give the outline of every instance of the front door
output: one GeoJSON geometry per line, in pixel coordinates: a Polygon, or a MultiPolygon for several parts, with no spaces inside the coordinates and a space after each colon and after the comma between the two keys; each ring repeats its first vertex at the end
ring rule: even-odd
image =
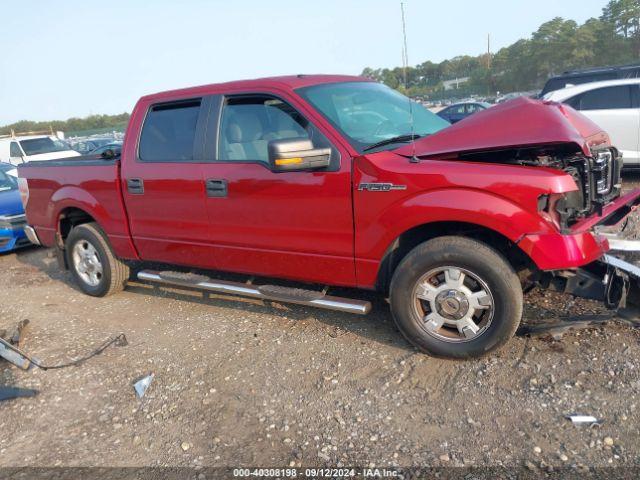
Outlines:
{"type": "Polygon", "coordinates": [[[122,153],[128,157],[122,163],[122,188],[134,245],[143,259],[178,264],[215,268],[215,258],[209,244],[209,226],[204,201],[204,186],[202,174],[202,138],[202,121],[209,102],[209,98],[192,98],[142,106],[133,114],[144,117],[138,148],[130,148],[122,153]]]}
{"type": "Polygon", "coordinates": [[[351,159],[337,142],[329,142],[328,137],[302,115],[290,102],[274,95],[257,93],[220,97],[212,108],[206,140],[205,153],[211,162],[203,165],[210,240],[215,248],[218,268],[252,274],[314,281],[318,283],[355,285],[351,188],[351,159]],[[310,138],[316,148],[332,148],[331,166],[322,170],[298,171],[276,173],[270,170],[268,163],[268,146],[270,141],[292,138],[310,138]]]}

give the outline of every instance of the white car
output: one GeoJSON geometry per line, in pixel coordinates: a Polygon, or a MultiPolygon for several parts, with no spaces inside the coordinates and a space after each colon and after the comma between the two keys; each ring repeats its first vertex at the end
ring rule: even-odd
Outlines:
{"type": "Polygon", "coordinates": [[[8,136],[4,138],[0,138],[0,162],[5,162],[16,166],[22,163],[34,160],[49,160],[79,156],[81,154],[71,149],[69,145],[65,142],[52,135],[35,135],[21,136],[8,136]]]}
{"type": "Polygon", "coordinates": [[[548,93],[543,98],[547,100],[568,104],[592,120],[607,132],[611,138],[612,144],[618,148],[623,156],[624,167],[640,167],[640,79],[619,79],[582,84],[568,87],[548,93]]]}

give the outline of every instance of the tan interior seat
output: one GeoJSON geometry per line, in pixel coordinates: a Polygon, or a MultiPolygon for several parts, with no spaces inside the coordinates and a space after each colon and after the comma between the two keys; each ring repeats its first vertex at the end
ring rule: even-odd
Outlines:
{"type": "Polygon", "coordinates": [[[249,112],[245,113],[236,113],[226,126],[225,133],[225,141],[223,147],[226,159],[233,160],[253,160],[268,161],[268,140],[264,138],[264,132],[262,124],[256,114],[249,112]]]}

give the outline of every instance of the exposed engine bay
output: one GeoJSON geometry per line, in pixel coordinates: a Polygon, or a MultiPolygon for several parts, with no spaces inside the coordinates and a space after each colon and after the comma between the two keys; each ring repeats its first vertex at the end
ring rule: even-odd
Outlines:
{"type": "Polygon", "coordinates": [[[458,155],[459,160],[553,168],[561,170],[570,175],[576,183],[578,190],[560,195],[542,195],[539,200],[539,210],[547,213],[552,217],[557,218],[558,227],[564,232],[579,220],[595,213],[600,215],[604,206],[620,196],[621,188],[620,177],[622,165],[622,159],[617,149],[610,147],[593,150],[592,156],[586,156],[572,144],[557,145],[463,153],[458,155]]]}

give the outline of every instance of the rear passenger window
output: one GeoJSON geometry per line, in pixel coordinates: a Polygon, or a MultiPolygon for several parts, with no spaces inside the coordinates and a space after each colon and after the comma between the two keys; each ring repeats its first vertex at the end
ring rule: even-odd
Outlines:
{"type": "Polygon", "coordinates": [[[625,85],[623,86],[607,87],[597,89],[583,93],[579,98],[579,103],[578,108],[582,110],[620,109],[632,108],[631,90],[629,86],[625,85]]]}
{"type": "Polygon", "coordinates": [[[139,160],[154,162],[189,161],[194,159],[194,144],[197,121],[200,109],[201,99],[155,105],[150,109],[145,120],[141,135],[139,149],[139,160]]]}

